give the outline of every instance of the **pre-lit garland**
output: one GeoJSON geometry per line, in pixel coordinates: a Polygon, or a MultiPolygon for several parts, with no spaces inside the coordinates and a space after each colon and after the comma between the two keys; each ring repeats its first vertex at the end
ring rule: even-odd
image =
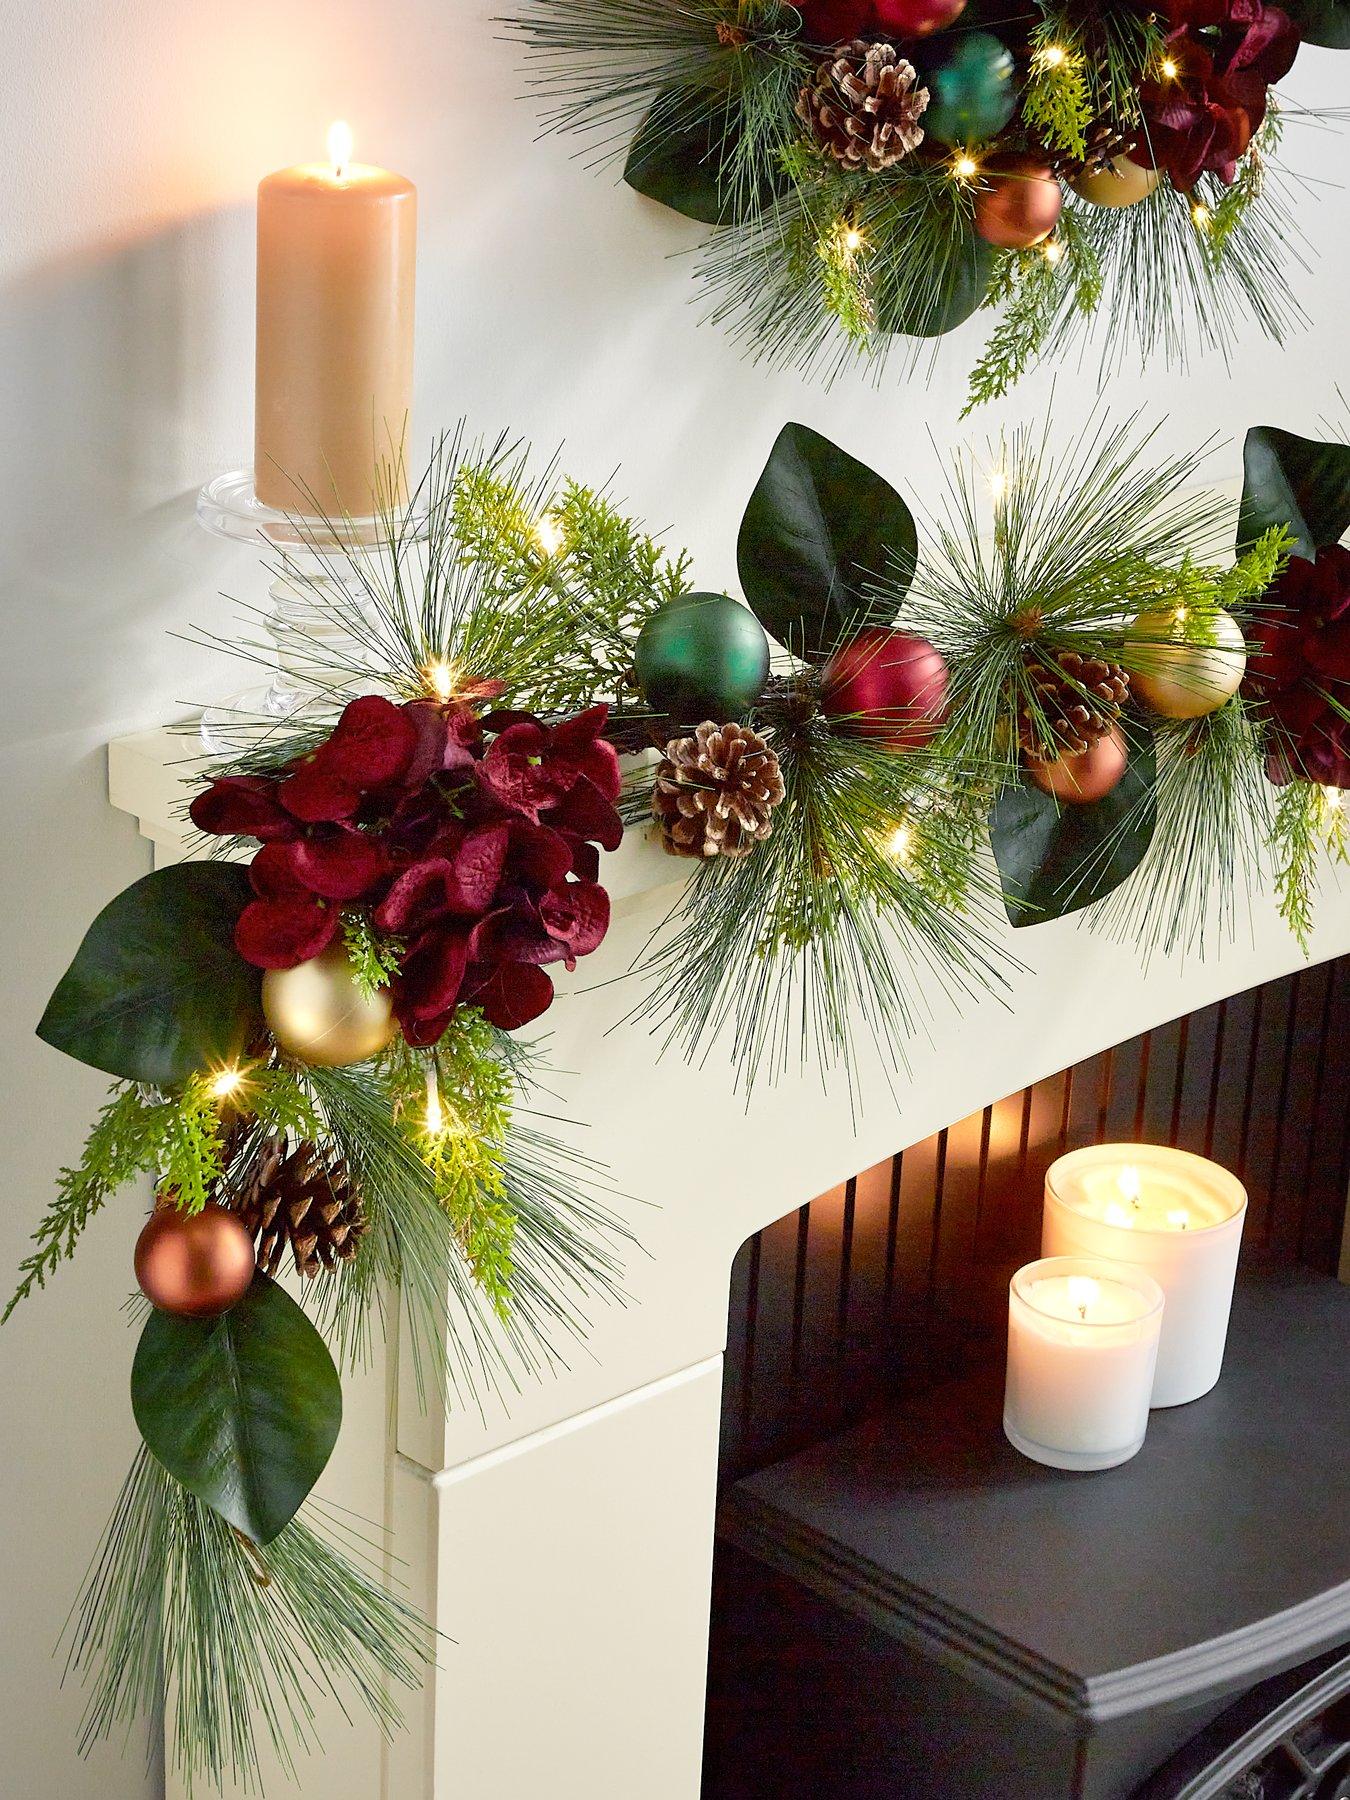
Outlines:
{"type": "Polygon", "coordinates": [[[548,128],[594,132],[606,145],[631,136],[623,177],[637,191],[716,229],[699,266],[712,318],[773,363],[832,374],[855,359],[878,364],[897,341],[915,345],[947,333],[984,305],[1001,316],[971,380],[971,404],[1003,394],[1037,356],[1060,347],[1098,311],[1108,315],[1114,356],[1127,344],[1177,355],[1190,339],[1226,347],[1247,317],[1278,338],[1298,312],[1287,294],[1293,234],[1279,199],[1275,152],[1285,117],[1269,87],[1289,71],[1301,41],[1350,47],[1345,11],[1313,0],[1174,0],[1156,9],[1128,0],[798,0],[530,0],[509,23],[527,48],[531,82],[549,104],[548,128]]]}
{"type": "Polygon", "coordinates": [[[327,1464],[341,1420],[340,1364],[359,1358],[397,1290],[418,1376],[439,1397],[517,1365],[546,1369],[557,1333],[581,1330],[585,1295],[615,1292],[617,1221],[583,1193],[604,1179],[529,1121],[530,1056],[517,1037],[553,1000],[549,968],[593,953],[609,925],[600,854],[619,845],[622,809],[695,865],[674,917],[649,947],[639,1003],[693,1057],[724,1031],[743,1083],[801,1060],[851,1070],[859,1024],[893,1067],[935,984],[970,990],[1002,979],[995,903],[1020,927],[1075,911],[1174,948],[1232,913],[1233,881],[1273,873],[1291,926],[1306,935],[1322,848],[1346,854],[1341,796],[1350,774],[1350,448],[1252,430],[1236,559],[1218,550],[1219,504],[1193,492],[1194,458],[1146,467],[1141,434],[1098,426],[1060,454],[1026,433],[991,449],[987,489],[963,461],[930,546],[894,488],[816,432],[784,427],[742,519],[737,563],[748,603],[690,591],[687,568],[598,493],[547,472],[535,481],[518,453],[442,444],[409,510],[385,518],[382,552],[357,551],[344,586],[326,527],[307,705],[286,721],[259,721],[249,747],[198,785],[188,808],[196,827],[249,862],[191,861],[149,874],[107,905],[49,1003],[40,1035],[119,1083],[39,1230],[13,1305],[52,1276],[97,1208],[134,1175],[152,1176],[158,1201],[134,1248],[135,1275],[150,1305],[135,1360],[131,1401],[145,1442],[76,1615],[72,1660],[96,1672],[86,1739],[172,1695],[174,1756],[189,1777],[257,1767],[251,1694],[282,1757],[308,1738],[306,1692],[316,1675],[348,1685],[388,1724],[390,1683],[416,1683],[429,1648],[423,1623],[297,1513],[327,1464]],[[291,1263],[304,1307],[275,1279],[291,1263]]]}

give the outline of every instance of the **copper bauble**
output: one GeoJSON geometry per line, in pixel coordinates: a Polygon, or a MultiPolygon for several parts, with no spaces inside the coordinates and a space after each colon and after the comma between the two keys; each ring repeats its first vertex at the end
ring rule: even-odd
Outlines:
{"type": "Polygon", "coordinates": [[[1045,763],[1030,763],[1027,769],[1028,779],[1040,790],[1066,805],[1090,804],[1105,798],[1118,784],[1124,774],[1128,760],[1128,748],[1122,732],[1116,726],[1083,754],[1045,763]]]}
{"type": "Polygon", "coordinates": [[[1045,240],[1059,220],[1064,200],[1052,167],[1031,154],[1009,152],[988,158],[981,168],[982,182],[974,201],[974,224],[976,232],[988,243],[1004,249],[1026,249],[1045,240]]]}
{"type": "Polygon", "coordinates": [[[924,637],[882,627],[867,627],[843,644],[826,663],[821,676],[821,706],[839,733],[878,740],[898,749],[920,748],[938,732],[946,713],[947,667],[939,651],[924,637]]]}
{"type": "Polygon", "coordinates": [[[1231,615],[1219,607],[1186,613],[1148,612],[1139,615],[1127,633],[1131,693],[1152,711],[1170,719],[1195,719],[1211,714],[1227,702],[1240,686],[1247,666],[1243,632],[1231,615]]]}
{"type": "Polygon", "coordinates": [[[262,980],[262,1007],[267,1024],[281,1049],[303,1063],[323,1067],[343,1066],[365,1060],[385,1048],[397,1031],[390,992],[386,987],[369,994],[358,985],[343,945],[337,942],[317,956],[290,969],[268,970],[262,980]]]}
{"type": "Polygon", "coordinates": [[[1117,155],[1103,168],[1072,178],[1070,185],[1076,194],[1093,204],[1110,208],[1130,206],[1145,199],[1157,189],[1163,179],[1161,171],[1135,162],[1125,155],[1117,155]]]}
{"type": "Polygon", "coordinates": [[[169,1201],[161,1202],[143,1229],[135,1246],[134,1265],[137,1282],[149,1300],[160,1310],[191,1317],[213,1317],[228,1310],[240,1300],[251,1284],[256,1264],[253,1240],[236,1214],[212,1202],[190,1215],[169,1201]]]}

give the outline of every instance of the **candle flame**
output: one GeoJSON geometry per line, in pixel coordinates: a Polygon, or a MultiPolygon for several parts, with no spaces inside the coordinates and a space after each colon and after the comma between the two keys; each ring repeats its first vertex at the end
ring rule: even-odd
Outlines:
{"type": "Polygon", "coordinates": [[[1189,1211],[1184,1207],[1170,1210],[1167,1214],[1167,1223],[1170,1228],[1180,1230],[1187,1230],[1190,1220],[1189,1211]]]}
{"type": "Polygon", "coordinates": [[[1100,1297],[1100,1286],[1096,1279],[1082,1275],[1068,1277],[1068,1290],[1070,1303],[1078,1312],[1081,1319],[1086,1320],[1089,1310],[1096,1305],[1100,1297]]]}
{"type": "Polygon", "coordinates": [[[1132,1229],[1134,1221],[1129,1212],[1123,1205],[1116,1201],[1110,1201],[1105,1206],[1103,1215],[1105,1223],[1112,1226],[1132,1229]]]}
{"type": "Polygon", "coordinates": [[[352,129],[346,121],[336,120],[330,125],[327,135],[327,150],[334,177],[340,179],[346,174],[352,159],[354,144],[352,129]]]}
{"type": "Polygon", "coordinates": [[[1117,1174],[1117,1186],[1121,1196],[1137,1207],[1141,1191],[1141,1183],[1138,1168],[1133,1165],[1126,1165],[1117,1174]]]}

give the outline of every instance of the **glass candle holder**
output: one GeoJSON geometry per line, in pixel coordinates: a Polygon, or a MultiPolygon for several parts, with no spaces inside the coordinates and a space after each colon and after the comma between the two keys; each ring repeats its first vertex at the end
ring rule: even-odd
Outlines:
{"type": "Polygon", "coordinates": [[[1213,1389],[1221,1369],[1247,1200],[1244,1187],[1230,1172],[1201,1156],[1164,1146],[1125,1143],[1090,1146],[1062,1156],[1048,1169],[1041,1240],[1043,1255],[1085,1255],[1143,1268],[1158,1282],[1166,1298],[1152,1405],[1163,1408],[1188,1403],[1213,1389]]]}
{"type": "Polygon", "coordinates": [[[1091,1258],[1062,1256],[1043,1259],[1017,1270],[1010,1285],[1007,1374],[1003,1424],[1010,1443],[1028,1458],[1056,1468],[1083,1471],[1106,1469],[1127,1461],[1139,1451],[1145,1439],[1164,1303],[1162,1289],[1144,1270],[1091,1258]]]}

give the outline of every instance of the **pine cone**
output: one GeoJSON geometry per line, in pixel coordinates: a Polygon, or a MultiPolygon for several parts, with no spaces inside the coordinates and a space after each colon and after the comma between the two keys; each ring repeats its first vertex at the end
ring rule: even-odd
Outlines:
{"type": "Polygon", "coordinates": [[[1139,148],[1139,127],[1124,128],[1114,121],[1100,115],[1085,129],[1085,152],[1081,158],[1063,154],[1053,159],[1057,172],[1069,180],[1101,173],[1117,156],[1126,155],[1139,148]]]}
{"type": "Polygon", "coordinates": [[[925,134],[917,121],[929,103],[928,89],[917,85],[917,71],[888,43],[869,44],[860,39],[837,47],[818,67],[814,80],[800,91],[795,111],[819,144],[847,168],[878,172],[894,164],[921,143],[925,134]]]}
{"type": "Polygon", "coordinates": [[[233,1204],[258,1245],[258,1266],[270,1275],[275,1274],[288,1243],[299,1275],[310,1278],[354,1257],[368,1225],[359,1192],[345,1163],[338,1157],[327,1158],[312,1142],[303,1141],[291,1149],[285,1136],[268,1137],[233,1204]]]}
{"type": "Polygon", "coordinates": [[[778,757],[755,731],[735,723],[719,725],[707,720],[696,727],[694,735],[670,740],[656,774],[653,808],[667,853],[687,857],[744,856],[771,833],[771,813],[785,793],[778,757]]]}
{"type": "Polygon", "coordinates": [[[1129,694],[1129,676],[1120,665],[1072,651],[1052,652],[1038,651],[1028,657],[1025,671],[1039,703],[1039,714],[1024,700],[1019,714],[1019,743],[1028,760],[1043,763],[1085,753],[1112,729],[1129,694]]]}

